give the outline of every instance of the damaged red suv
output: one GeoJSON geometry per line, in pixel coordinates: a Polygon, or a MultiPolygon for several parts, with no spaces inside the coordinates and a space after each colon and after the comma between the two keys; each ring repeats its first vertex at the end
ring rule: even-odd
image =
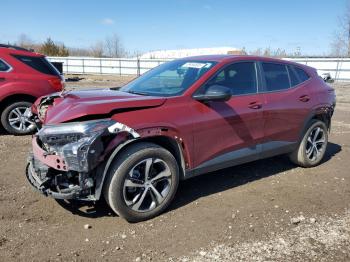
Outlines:
{"type": "Polygon", "coordinates": [[[73,199],[95,201],[104,197],[114,212],[131,222],[146,220],[160,214],[173,200],[180,180],[232,166],[281,154],[288,154],[293,162],[302,167],[313,167],[320,163],[326,151],[330,124],[335,105],[335,91],[321,79],[313,68],[281,60],[249,56],[201,56],[176,60],[163,64],[117,90],[112,89],[64,92],[38,99],[32,108],[32,119],[37,123],[38,131],[32,140],[33,152],[29,158],[26,175],[32,186],[45,195],[58,199],[73,199]]]}

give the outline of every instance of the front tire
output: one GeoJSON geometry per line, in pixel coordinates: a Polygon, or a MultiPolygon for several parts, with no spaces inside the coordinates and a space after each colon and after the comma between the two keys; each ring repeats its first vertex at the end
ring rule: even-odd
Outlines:
{"type": "Polygon", "coordinates": [[[309,124],[307,129],[299,145],[289,156],[291,161],[296,164],[302,167],[313,167],[319,164],[323,158],[327,147],[328,139],[328,129],[324,122],[317,120],[312,120],[309,124]]]}
{"type": "Polygon", "coordinates": [[[125,219],[130,222],[138,222],[152,218],[160,214],[166,209],[173,199],[177,190],[179,179],[179,170],[178,165],[173,155],[167,150],[153,143],[138,143],[130,146],[119,155],[116,158],[109,169],[104,187],[104,196],[107,202],[114,212],[125,219]]]}
{"type": "Polygon", "coordinates": [[[7,105],[1,114],[1,123],[5,130],[9,133],[15,135],[24,135],[32,133],[35,129],[35,124],[27,118],[24,114],[25,110],[31,107],[32,103],[25,101],[21,101],[19,102],[15,102],[7,105]]]}

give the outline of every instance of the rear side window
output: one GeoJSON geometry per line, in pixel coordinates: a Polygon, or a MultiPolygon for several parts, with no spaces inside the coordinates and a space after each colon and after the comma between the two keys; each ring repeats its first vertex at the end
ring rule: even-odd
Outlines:
{"type": "Polygon", "coordinates": [[[7,72],[10,68],[10,66],[0,59],[0,72],[7,72]]]}
{"type": "Polygon", "coordinates": [[[266,87],[267,91],[273,91],[282,90],[290,88],[290,83],[287,69],[286,65],[273,63],[262,63],[262,67],[264,72],[266,83],[266,87]]]}
{"type": "Polygon", "coordinates": [[[292,87],[298,85],[300,82],[301,84],[301,82],[298,77],[296,73],[296,71],[295,71],[293,66],[288,66],[288,68],[289,76],[291,81],[291,85],[292,87]]]}
{"type": "Polygon", "coordinates": [[[301,82],[303,82],[309,79],[309,77],[305,71],[297,67],[294,67],[295,70],[301,82]]]}
{"type": "Polygon", "coordinates": [[[14,57],[23,63],[40,72],[45,74],[50,75],[58,76],[60,74],[59,73],[54,67],[51,63],[50,63],[43,57],[24,56],[20,55],[13,55],[14,57]]]}
{"type": "Polygon", "coordinates": [[[232,95],[252,94],[257,92],[257,83],[255,62],[239,62],[228,66],[218,73],[208,84],[213,85],[215,84],[225,86],[231,89],[232,95]]]}

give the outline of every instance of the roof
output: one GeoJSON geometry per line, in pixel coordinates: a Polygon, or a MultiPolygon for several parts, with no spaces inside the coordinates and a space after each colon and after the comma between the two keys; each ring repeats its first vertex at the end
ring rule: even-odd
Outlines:
{"type": "Polygon", "coordinates": [[[242,52],[242,50],[234,47],[226,46],[221,47],[199,48],[182,49],[184,48],[179,49],[169,50],[163,50],[153,51],[142,54],[140,58],[144,58],[165,59],[173,59],[186,57],[191,56],[209,55],[218,54],[228,54],[231,52],[242,52]]]}
{"type": "Polygon", "coordinates": [[[31,50],[26,49],[21,47],[15,46],[14,45],[0,44],[0,53],[13,54],[19,55],[34,56],[42,56],[42,55],[31,50]]]}
{"type": "Polygon", "coordinates": [[[30,52],[30,50],[17,46],[13,45],[5,44],[0,44],[0,47],[3,48],[8,48],[17,50],[26,51],[30,52]]]}
{"type": "Polygon", "coordinates": [[[204,55],[202,56],[195,56],[182,58],[180,59],[203,61],[212,61],[220,63],[228,63],[236,61],[245,61],[249,60],[258,61],[272,62],[281,63],[297,66],[303,68],[309,72],[310,73],[316,70],[312,67],[292,61],[276,58],[266,57],[262,56],[242,55],[204,55]]]}
{"type": "Polygon", "coordinates": [[[309,67],[304,65],[291,61],[278,58],[266,57],[262,56],[244,55],[204,55],[200,56],[194,56],[182,58],[181,59],[191,60],[206,61],[224,62],[228,62],[238,60],[236,61],[243,60],[254,60],[270,62],[286,63],[291,64],[297,65],[303,67],[309,67]]]}

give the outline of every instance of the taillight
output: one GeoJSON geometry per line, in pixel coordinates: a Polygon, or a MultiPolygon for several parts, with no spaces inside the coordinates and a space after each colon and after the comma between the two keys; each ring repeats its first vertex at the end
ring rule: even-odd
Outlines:
{"type": "Polygon", "coordinates": [[[49,84],[52,86],[55,91],[61,91],[64,87],[64,80],[62,80],[59,78],[51,78],[53,79],[48,79],[49,84]]]}

